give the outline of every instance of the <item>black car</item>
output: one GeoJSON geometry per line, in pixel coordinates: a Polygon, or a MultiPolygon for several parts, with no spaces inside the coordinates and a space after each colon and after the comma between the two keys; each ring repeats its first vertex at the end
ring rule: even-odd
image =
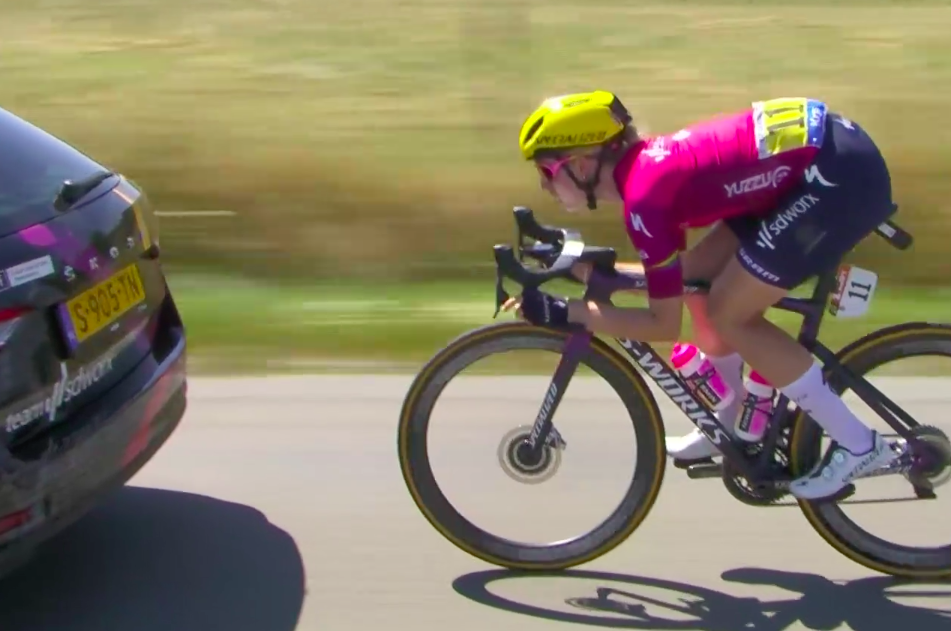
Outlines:
{"type": "Polygon", "coordinates": [[[0,107],[0,436],[0,575],[21,563],[36,546],[86,513],[110,491],[119,488],[153,456],[178,425],[186,409],[185,329],[160,265],[158,223],[145,194],[134,184],[52,135],[0,107]]]}

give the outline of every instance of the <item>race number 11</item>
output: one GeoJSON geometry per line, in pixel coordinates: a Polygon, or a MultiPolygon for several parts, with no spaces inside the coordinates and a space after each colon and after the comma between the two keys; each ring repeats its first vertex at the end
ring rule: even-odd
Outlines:
{"type": "Polygon", "coordinates": [[[832,297],[829,310],[832,315],[839,318],[853,318],[863,316],[869,309],[877,282],[877,276],[874,272],[852,265],[844,265],[839,268],[837,279],[838,283],[836,291],[832,297]]]}

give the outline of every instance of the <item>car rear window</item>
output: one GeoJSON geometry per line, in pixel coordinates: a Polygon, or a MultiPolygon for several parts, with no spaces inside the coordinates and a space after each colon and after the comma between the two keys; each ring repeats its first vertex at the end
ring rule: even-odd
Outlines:
{"type": "Polygon", "coordinates": [[[101,170],[105,167],[63,141],[0,107],[0,234],[8,234],[55,216],[53,203],[64,181],[68,179],[79,180],[101,170]]]}

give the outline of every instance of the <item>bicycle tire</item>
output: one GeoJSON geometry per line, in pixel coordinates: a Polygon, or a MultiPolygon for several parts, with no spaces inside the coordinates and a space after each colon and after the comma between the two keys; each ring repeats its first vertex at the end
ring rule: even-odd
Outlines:
{"type": "Polygon", "coordinates": [[[623,401],[634,427],[637,444],[637,462],[627,491],[614,512],[590,531],[572,539],[547,545],[530,545],[514,542],[482,530],[459,513],[443,494],[434,478],[428,457],[427,432],[431,412],[440,393],[453,376],[478,359],[513,350],[546,350],[560,354],[568,337],[566,333],[520,322],[490,324],[462,335],[451,342],[427,362],[414,380],[403,403],[398,428],[398,455],[403,479],[416,506],[429,523],[448,541],[467,554],[493,565],[521,571],[548,571],[564,569],[589,562],[609,552],[625,541],[646,518],[658,497],[666,469],[665,434],[659,406],[644,380],[620,354],[598,338],[593,338],[579,365],[585,365],[605,380],[623,401]]]}
{"type": "MultiPolygon", "coordinates": [[[[891,543],[864,531],[848,518],[835,502],[798,500],[799,507],[810,525],[830,546],[857,564],[880,573],[906,579],[951,579],[951,545],[925,548],[916,548],[891,543]]],[[[932,356],[951,357],[951,326],[925,322],[910,322],[874,331],[853,342],[836,353],[837,360],[860,376],[893,360],[913,357],[932,356]]],[[[821,442],[824,431],[809,416],[800,411],[794,419],[791,443],[791,469],[797,477],[808,472],[821,457],[821,442]]],[[[831,389],[841,396],[847,390],[842,381],[826,371],[831,389]]]]}

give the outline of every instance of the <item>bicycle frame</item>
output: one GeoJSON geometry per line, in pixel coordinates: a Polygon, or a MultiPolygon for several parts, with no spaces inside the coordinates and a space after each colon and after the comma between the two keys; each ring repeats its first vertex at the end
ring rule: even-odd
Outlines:
{"type": "MultiPolygon", "coordinates": [[[[773,451],[790,416],[798,413],[789,409],[789,399],[780,392],[761,451],[756,457],[747,457],[744,442],[732,436],[705,402],[692,394],[684,381],[648,343],[619,338],[615,338],[637,367],[653,381],[717,447],[725,459],[752,483],[771,484],[781,487],[789,480],[777,480],[771,470],[773,451]]],[[[908,427],[916,427],[918,423],[864,378],[856,375],[838,361],[834,352],[817,340],[829,296],[835,291],[837,283],[836,273],[834,269],[820,276],[811,297],[805,298],[784,297],[773,308],[802,315],[803,319],[798,335],[798,341],[818,358],[834,376],[840,378],[899,434],[910,441],[914,440],[908,427]]],[[[587,330],[571,333],[530,434],[529,444],[537,458],[552,429],[552,417],[592,336],[587,330]]],[[[587,285],[583,299],[605,302],[617,291],[645,290],[647,286],[644,275],[616,270],[608,274],[594,269],[587,285]]],[[[685,286],[685,292],[694,293],[705,291],[699,287],[685,286]]]]}

